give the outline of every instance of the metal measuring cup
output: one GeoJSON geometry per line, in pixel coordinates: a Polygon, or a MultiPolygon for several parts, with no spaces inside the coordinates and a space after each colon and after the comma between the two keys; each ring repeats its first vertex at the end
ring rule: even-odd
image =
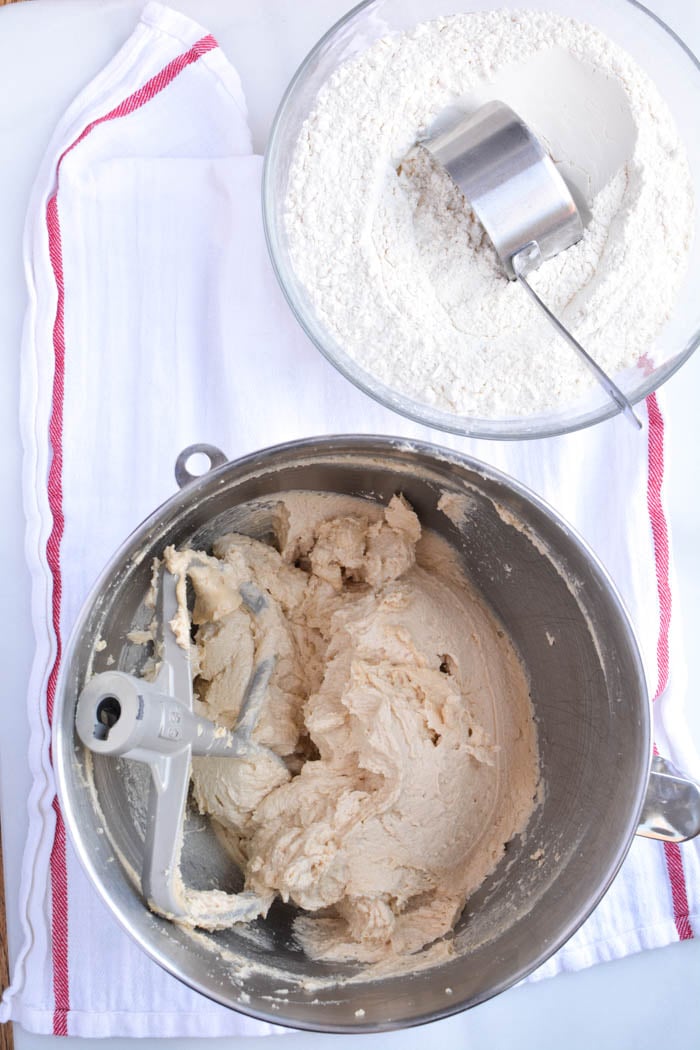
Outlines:
{"type": "Polygon", "coordinates": [[[447,172],[466,198],[490,239],[509,279],[518,281],[556,330],[580,356],[616,405],[637,428],[642,426],[629,401],[613,381],[550,310],[528,282],[527,275],[547,260],[577,243],[583,237],[584,229],[579,212],[568,188],[545,149],[530,129],[509,106],[499,101],[491,101],[435,137],[418,142],[409,155],[424,149],[447,172]]]}

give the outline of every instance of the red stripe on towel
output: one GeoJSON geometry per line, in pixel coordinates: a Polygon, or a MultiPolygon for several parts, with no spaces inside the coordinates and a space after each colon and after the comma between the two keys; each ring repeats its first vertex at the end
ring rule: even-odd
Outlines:
{"type": "Polygon", "coordinates": [[[131,114],[157,95],[166,87],[188,66],[218,46],[213,36],[207,35],[194,44],[190,50],[172,60],[165,67],[108,113],[90,122],[76,139],[64,150],[59,159],[57,167],[57,173],[64,158],[100,124],[131,114]]]}
{"type": "Polygon", "coordinates": [[[657,684],[654,701],[662,694],[668,684],[669,672],[669,636],[672,608],[672,599],[669,576],[669,542],[667,522],[662,500],[662,489],[664,477],[664,422],[656,397],[653,393],[647,400],[649,426],[648,449],[648,479],[647,502],[651,525],[656,566],[657,588],[660,616],[659,632],[657,640],[657,684]]]}
{"type": "MultiPolygon", "coordinates": [[[[53,524],[47,544],[47,560],[53,580],[52,601],[52,622],[56,643],[56,656],[48,679],[47,694],[47,713],[49,724],[52,724],[57,680],[62,654],[60,619],[62,584],[60,561],[60,549],[64,528],[62,501],[62,432],[64,389],[64,296],[61,241],[55,193],[49,201],[47,208],[47,223],[50,259],[57,288],[57,305],[53,331],[53,342],[55,362],[49,435],[52,453],[48,479],[48,495],[53,524]]],[[[66,850],[65,828],[57,797],[52,802],[56,822],[54,838],[50,858],[52,920],[52,951],[54,1002],[53,1031],[55,1035],[67,1035],[67,1015],[69,1008],[68,963],[68,916],[66,850]]]]}
{"type": "MultiPolygon", "coordinates": [[[[662,499],[662,491],[664,476],[664,421],[655,393],[646,398],[649,425],[648,448],[648,477],[647,502],[652,532],[656,568],[657,590],[660,617],[657,644],[657,685],[653,701],[658,699],[667,687],[669,678],[669,638],[672,610],[672,600],[669,571],[669,542],[668,527],[662,499]]],[[[664,846],[665,861],[671,889],[675,925],[680,940],[692,939],[694,935],[689,919],[689,906],[681,852],[678,844],[667,842],[664,846]]]]}
{"type": "MultiPolygon", "coordinates": [[[[46,704],[48,720],[52,725],[57,681],[62,657],[61,614],[62,583],[60,553],[64,529],[62,468],[63,464],[63,416],[65,371],[64,286],[61,237],[57,198],[60,167],[64,158],[100,124],[132,113],[161,92],[186,68],[218,45],[212,35],[206,35],[188,50],[171,61],[157,74],[108,113],[92,121],[60,156],[56,167],[56,187],[47,204],[46,220],[50,261],[57,289],[57,305],[53,329],[54,373],[49,434],[51,453],[48,481],[48,497],[52,518],[52,527],[47,544],[47,560],[53,583],[51,617],[56,646],[55,659],[48,678],[46,704]]],[[[68,1035],[68,1016],[70,1009],[70,995],[68,953],[68,889],[65,827],[58,800],[55,796],[52,803],[56,821],[50,864],[52,920],[52,953],[54,1004],[53,1035],[68,1035]]]]}

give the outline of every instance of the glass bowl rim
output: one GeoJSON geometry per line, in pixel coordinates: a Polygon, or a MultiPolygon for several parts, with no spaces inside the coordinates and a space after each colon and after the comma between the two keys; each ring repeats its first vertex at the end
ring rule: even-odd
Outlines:
{"type": "MultiPolygon", "coordinates": [[[[351,8],[318,39],[299,65],[286,88],[273,119],[264,156],[261,197],[264,235],[271,264],[282,293],[299,325],[317,349],[334,368],[358,389],[384,407],[418,424],[463,437],[492,440],[511,441],[554,437],[584,429],[620,415],[620,409],[612,402],[597,409],[572,417],[567,421],[561,417],[542,423],[537,422],[538,416],[514,417],[508,420],[443,412],[382,383],[341,350],[347,360],[341,360],[337,355],[308,324],[300,303],[296,301],[287,282],[278,250],[273,213],[277,199],[271,183],[279,145],[280,129],[298,86],[317,57],[344,28],[375,4],[377,0],[362,0],[351,8]]],[[[654,369],[632,394],[625,392],[632,404],[637,404],[656,391],[682,367],[700,344],[700,328],[674,357],[654,369]]],[[[647,16],[678,46],[700,74],[700,60],[682,38],[658,15],[639,0],[615,0],[620,5],[627,5],[647,16]]]]}

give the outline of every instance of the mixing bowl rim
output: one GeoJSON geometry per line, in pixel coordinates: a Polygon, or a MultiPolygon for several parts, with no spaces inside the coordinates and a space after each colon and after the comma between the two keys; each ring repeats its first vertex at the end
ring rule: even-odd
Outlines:
{"type": "Polygon", "coordinates": [[[640,820],[648,786],[652,755],[651,726],[651,702],[636,634],[627,610],[613,579],[588,543],[546,500],[504,472],[469,455],[428,442],[374,434],[340,434],[306,438],[270,446],[217,466],[173,493],[130,533],[106,564],[83,603],[67,643],[58,676],[51,731],[53,760],[57,792],[64,823],[79,861],[90,882],[123,929],[155,963],[189,987],[217,1003],[257,1020],[301,1030],[338,1033],[383,1032],[418,1026],[454,1015],[486,1001],[516,984],[552,956],[578,930],[602,900],[618,872],[630,848],[640,820]],[[262,474],[273,468],[276,458],[290,457],[288,465],[314,455],[355,455],[417,454],[428,459],[433,467],[466,469],[524,499],[560,528],[602,583],[616,615],[625,626],[629,652],[635,666],[646,758],[639,762],[634,804],[630,810],[611,865],[587,905],[576,913],[550,946],[539,953],[535,960],[479,996],[466,1001],[459,1000],[406,1021],[379,1023],[359,1021],[355,1024],[318,1024],[286,1018],[280,1010],[266,1013],[226,998],[184,973],[121,912],[83,840],[77,815],[72,806],[72,795],[86,788],[71,771],[72,755],[76,747],[75,735],[71,740],[64,728],[66,700],[70,692],[69,670],[91,612],[117,569],[125,564],[150,531],[162,523],[165,512],[194,502],[232,472],[243,476],[253,468],[262,474]]]}
{"type": "MultiPolygon", "coordinates": [[[[261,196],[264,235],[271,264],[282,293],[300,327],[323,357],[347,380],[377,403],[412,421],[447,433],[479,439],[501,441],[532,440],[558,436],[589,428],[621,414],[619,408],[611,402],[568,423],[555,422],[534,427],[527,422],[534,417],[515,417],[507,423],[508,429],[499,428],[499,421],[477,416],[464,416],[432,409],[427,405],[386,385],[347,355],[347,363],[339,359],[307,322],[302,303],[295,298],[284,276],[272,215],[275,201],[271,174],[278,150],[280,128],[297,86],[316,57],[340,30],[375,4],[377,0],[361,0],[332,25],[311,48],[294,73],[282,97],[273,119],[264,156],[261,196]]],[[[632,405],[638,404],[661,387],[684,365],[700,344],[700,328],[671,361],[657,367],[635,393],[626,393],[632,405]]],[[[686,42],[659,16],[638,0],[615,0],[621,4],[626,4],[646,15],[679,46],[700,74],[700,60],[686,42]]]]}

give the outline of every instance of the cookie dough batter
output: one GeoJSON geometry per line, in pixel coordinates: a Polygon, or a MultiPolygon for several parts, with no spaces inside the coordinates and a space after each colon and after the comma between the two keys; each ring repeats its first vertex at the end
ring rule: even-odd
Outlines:
{"type": "Polygon", "coordinates": [[[375,961],[413,953],[450,931],[469,897],[499,861],[508,839],[523,829],[535,805],[538,777],[536,736],[525,673],[509,639],[467,581],[450,546],[433,534],[423,535],[416,514],[400,495],[386,506],[324,494],[290,493],[277,506],[277,549],[242,535],[227,535],[214,544],[214,553],[168,550],[165,561],[172,572],[187,573],[195,591],[193,656],[198,713],[233,728],[252,667],[270,653],[278,657],[255,739],[285,759],[283,765],[265,754],[254,760],[194,759],[194,795],[201,810],[218,822],[250,889],[271,900],[277,895],[303,909],[295,930],[305,950],[316,959],[375,961]],[[254,617],[241,600],[240,586],[251,581],[270,598],[266,613],[254,617]]]}

